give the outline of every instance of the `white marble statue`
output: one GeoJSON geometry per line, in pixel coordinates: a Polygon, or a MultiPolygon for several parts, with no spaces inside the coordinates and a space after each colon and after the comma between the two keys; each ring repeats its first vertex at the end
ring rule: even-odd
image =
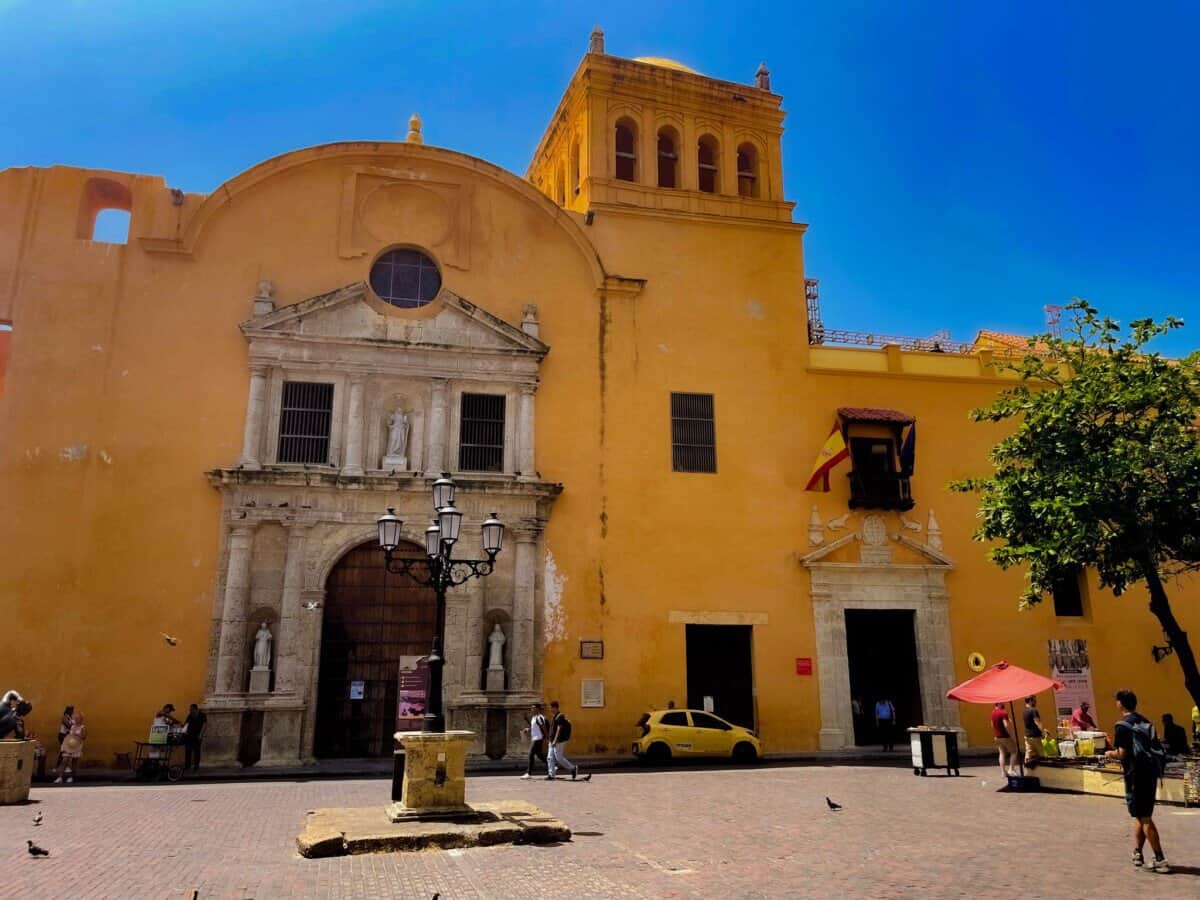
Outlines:
{"type": "Polygon", "coordinates": [[[396,409],[388,419],[389,432],[386,456],[403,458],[407,456],[407,448],[409,433],[409,418],[403,409],[396,409]]]}
{"type": "Polygon", "coordinates": [[[269,669],[271,658],[271,648],[273,637],[265,620],[260,626],[255,636],[253,656],[254,669],[269,669]]]}
{"type": "Polygon", "coordinates": [[[495,623],[491,634],[489,635],[488,640],[490,647],[489,669],[496,670],[503,670],[502,656],[503,647],[506,642],[506,638],[500,624],[495,623]]]}

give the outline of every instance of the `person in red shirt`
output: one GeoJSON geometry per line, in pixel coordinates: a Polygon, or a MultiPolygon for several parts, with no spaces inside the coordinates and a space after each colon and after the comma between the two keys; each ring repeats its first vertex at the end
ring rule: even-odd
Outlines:
{"type": "Polygon", "coordinates": [[[999,763],[1002,775],[1006,782],[1008,777],[1019,773],[1011,771],[1012,762],[1017,759],[1017,747],[1015,738],[1012,731],[1012,725],[1004,703],[996,702],[991,713],[991,721],[995,742],[998,749],[999,763]]]}
{"type": "Polygon", "coordinates": [[[1089,705],[1087,701],[1082,701],[1077,709],[1073,712],[1071,720],[1071,727],[1078,731],[1094,731],[1098,729],[1096,723],[1089,713],[1089,705]]]}

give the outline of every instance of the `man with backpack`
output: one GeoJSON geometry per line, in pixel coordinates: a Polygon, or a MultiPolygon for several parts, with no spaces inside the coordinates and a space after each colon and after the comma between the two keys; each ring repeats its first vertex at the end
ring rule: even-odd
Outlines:
{"type": "Polygon", "coordinates": [[[1133,865],[1158,873],[1169,873],[1170,869],[1164,857],[1158,831],[1152,817],[1159,783],[1166,766],[1166,754],[1150,721],[1136,711],[1138,700],[1132,690],[1118,690],[1115,697],[1118,708],[1123,715],[1116,725],[1113,749],[1106,752],[1105,757],[1120,760],[1123,768],[1127,807],[1133,820],[1134,850],[1132,856],[1133,865]],[[1148,839],[1154,854],[1154,860],[1147,866],[1144,860],[1143,847],[1148,839]]]}
{"type": "MultiPolygon", "coordinates": [[[[558,701],[551,701],[551,708],[552,716],[550,724],[550,751],[548,761],[549,773],[546,780],[555,780],[557,771],[560,767],[571,771],[572,780],[576,780],[579,774],[579,767],[570,762],[565,756],[564,747],[571,737],[572,729],[571,722],[560,710],[558,701]]],[[[582,781],[588,781],[592,778],[590,774],[583,777],[582,781]]]]}
{"type": "Polygon", "coordinates": [[[543,706],[539,703],[534,703],[530,709],[531,718],[529,726],[521,731],[530,735],[530,745],[527,769],[520,777],[524,779],[532,779],[535,760],[547,762],[547,754],[545,748],[545,741],[549,732],[549,724],[543,712],[543,706]]]}

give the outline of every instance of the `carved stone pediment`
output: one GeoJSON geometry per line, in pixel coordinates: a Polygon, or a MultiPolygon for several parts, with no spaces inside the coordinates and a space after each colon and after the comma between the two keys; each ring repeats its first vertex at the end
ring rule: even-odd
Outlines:
{"type": "Polygon", "coordinates": [[[358,282],[245,321],[239,326],[251,343],[252,357],[256,344],[272,344],[278,341],[309,343],[359,344],[377,348],[381,345],[424,352],[445,352],[524,357],[539,361],[550,349],[545,343],[449,290],[443,290],[435,302],[439,308],[431,317],[411,318],[380,313],[367,301],[368,289],[364,282],[358,282]]]}

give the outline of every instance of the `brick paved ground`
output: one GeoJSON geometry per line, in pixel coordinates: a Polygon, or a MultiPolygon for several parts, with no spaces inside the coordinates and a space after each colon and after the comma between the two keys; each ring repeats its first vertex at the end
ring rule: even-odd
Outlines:
{"type": "Polygon", "coordinates": [[[34,788],[31,805],[0,809],[0,897],[187,897],[196,889],[201,897],[428,897],[457,898],[593,897],[962,896],[1092,896],[1104,891],[1126,896],[1142,890],[1160,897],[1200,897],[1200,810],[1161,807],[1158,819],[1177,875],[1136,874],[1128,865],[1127,822],[1121,801],[1084,796],[999,794],[993,767],[965,769],[963,778],[914,778],[909,769],[876,767],[770,766],[759,768],[598,773],[592,783],[522,781],[511,776],[472,777],[468,789],[474,799],[527,797],[562,818],[577,832],[572,843],[547,847],[509,847],[305,860],[296,855],[293,841],[308,807],[384,804],[389,785],[382,780],[50,787],[34,788]],[[47,860],[28,859],[24,843],[29,836],[53,852],[47,860]],[[824,809],[827,794],[846,806],[836,814],[824,809]],[[37,810],[44,812],[44,826],[30,826],[37,810]]]}

